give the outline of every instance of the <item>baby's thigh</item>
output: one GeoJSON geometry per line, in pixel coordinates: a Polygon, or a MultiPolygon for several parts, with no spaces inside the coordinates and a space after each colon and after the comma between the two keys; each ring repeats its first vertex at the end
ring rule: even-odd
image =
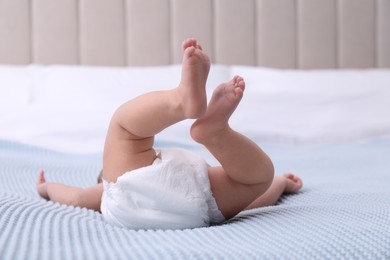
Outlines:
{"type": "Polygon", "coordinates": [[[103,179],[110,182],[115,182],[117,178],[124,173],[130,171],[143,167],[151,165],[156,158],[156,151],[153,149],[154,137],[142,138],[143,139],[131,138],[130,133],[128,133],[119,126],[111,122],[110,128],[107,134],[105,143],[103,159],[103,179]]]}

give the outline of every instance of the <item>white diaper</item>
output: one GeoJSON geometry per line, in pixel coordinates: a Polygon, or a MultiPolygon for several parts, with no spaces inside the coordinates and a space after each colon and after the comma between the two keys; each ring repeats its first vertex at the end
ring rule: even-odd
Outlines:
{"type": "Polygon", "coordinates": [[[188,151],[180,149],[163,149],[152,165],[128,172],[119,177],[116,183],[109,183],[103,180],[104,191],[102,196],[101,211],[104,219],[110,223],[122,227],[133,229],[180,229],[202,227],[221,222],[225,220],[217,205],[210,188],[206,162],[201,157],[188,151]]]}

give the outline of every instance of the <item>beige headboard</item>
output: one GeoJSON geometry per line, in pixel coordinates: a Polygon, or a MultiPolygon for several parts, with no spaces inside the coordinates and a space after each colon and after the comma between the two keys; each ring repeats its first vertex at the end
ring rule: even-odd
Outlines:
{"type": "Polygon", "coordinates": [[[0,64],[70,64],[120,66],[166,65],[179,62],[181,56],[180,49],[181,41],[188,37],[196,37],[210,54],[213,63],[252,65],[282,68],[351,68],[390,67],[390,0],[0,0],[0,64]]]}

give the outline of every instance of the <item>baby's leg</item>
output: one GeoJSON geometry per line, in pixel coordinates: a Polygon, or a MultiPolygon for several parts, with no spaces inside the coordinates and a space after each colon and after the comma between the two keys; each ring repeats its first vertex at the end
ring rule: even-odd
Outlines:
{"type": "Polygon", "coordinates": [[[287,173],[280,176],[276,176],[268,190],[249,205],[246,209],[250,209],[262,207],[275,205],[283,194],[287,194],[296,193],[302,186],[302,180],[297,176],[291,173],[287,173]]]}
{"type": "Polygon", "coordinates": [[[252,141],[229,127],[228,120],[242,98],[245,84],[241,77],[236,76],[232,80],[217,87],[213,94],[205,115],[197,120],[193,125],[191,129],[191,135],[194,140],[204,145],[214,156],[220,163],[222,167],[209,167],[209,173],[210,181],[213,194],[222,213],[227,218],[232,217],[242,210],[267,190],[271,183],[273,178],[273,164],[267,155],[252,141]]]}
{"type": "Polygon", "coordinates": [[[105,143],[103,169],[103,179],[114,182],[116,178],[125,172],[145,166],[150,165],[156,157],[155,152],[153,148],[154,136],[167,127],[182,120],[190,118],[197,118],[205,113],[207,107],[205,87],[210,65],[209,58],[195,40],[189,39],[183,43],[183,52],[182,73],[181,80],[178,87],[170,90],[152,92],[141,96],[129,101],[120,107],[115,113],[111,121],[105,143]]]}
{"type": "Polygon", "coordinates": [[[82,207],[95,210],[96,211],[100,211],[101,198],[103,190],[102,184],[98,184],[85,189],[62,184],[58,183],[47,182],[44,176],[44,172],[41,170],[38,177],[37,186],[37,190],[39,195],[44,198],[62,204],[78,207],[82,207]]]}

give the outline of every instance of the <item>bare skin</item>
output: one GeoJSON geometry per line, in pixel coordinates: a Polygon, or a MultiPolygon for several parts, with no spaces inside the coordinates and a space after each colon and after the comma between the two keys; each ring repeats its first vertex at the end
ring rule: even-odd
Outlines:
{"type": "Polygon", "coordinates": [[[208,57],[202,50],[201,46],[193,39],[189,39],[183,43],[182,78],[177,88],[165,91],[157,91],[145,94],[127,102],[116,111],[111,121],[106,139],[103,158],[103,179],[109,182],[115,182],[117,178],[124,173],[138,168],[150,165],[156,159],[156,153],[153,147],[155,135],[167,127],[180,121],[191,118],[197,118],[205,113],[207,106],[205,87],[210,66],[210,62],[208,57]]]}
{"type": "Polygon", "coordinates": [[[103,188],[101,183],[91,186],[87,188],[82,188],[61,184],[62,183],[47,182],[44,175],[44,171],[42,169],[39,173],[36,187],[39,195],[43,198],[62,204],[78,207],[86,208],[101,212],[100,211],[100,207],[101,199],[103,188]]]}
{"type": "Polygon", "coordinates": [[[301,179],[297,176],[291,173],[286,173],[281,176],[275,176],[273,181],[270,187],[264,194],[259,197],[248,206],[247,205],[246,210],[262,207],[275,205],[283,194],[292,194],[297,192],[301,189],[303,184],[301,179]]]}
{"type": "MultiPolygon", "coordinates": [[[[228,122],[243,96],[245,85],[243,78],[236,76],[231,80],[222,84],[216,88],[207,106],[205,87],[211,62],[200,45],[193,39],[188,39],[183,44],[182,78],[178,86],[172,90],[151,92],[129,101],[121,106],[114,114],[110,123],[106,139],[103,157],[103,179],[109,182],[115,182],[119,176],[132,170],[152,164],[156,157],[156,152],[153,146],[154,142],[154,136],[171,125],[186,119],[197,119],[190,129],[191,137],[197,142],[205,146],[215,157],[222,166],[209,167],[208,172],[212,191],[218,206],[225,218],[229,219],[248,207],[266,204],[279,198],[283,192],[296,192],[302,185],[300,179],[293,175],[273,178],[274,170],[272,162],[259,146],[246,137],[230,128],[228,122]],[[262,195],[266,195],[271,198],[258,202],[262,195]]],[[[46,182],[42,171],[37,182],[38,193],[45,198],[65,204],[100,210],[100,202],[103,190],[102,185],[98,184],[85,189],[75,188],[60,184],[46,182]]]]}
{"type": "Polygon", "coordinates": [[[241,211],[253,201],[267,190],[271,183],[273,178],[273,164],[266,154],[252,141],[246,137],[230,128],[228,122],[230,117],[235,110],[242,98],[245,87],[245,82],[241,77],[236,76],[230,81],[219,85],[214,91],[207,109],[206,114],[195,121],[191,128],[191,137],[197,142],[205,146],[214,156],[222,166],[216,167],[209,167],[209,178],[213,194],[222,213],[227,219],[232,217],[241,211]]]}
{"type": "MultiPolygon", "coordinates": [[[[88,208],[100,212],[101,195],[103,191],[103,188],[101,182],[101,178],[98,178],[98,184],[92,186],[87,188],[80,188],[52,182],[47,182],[44,175],[44,171],[42,169],[39,173],[36,185],[38,193],[41,197],[52,201],[71,206],[88,208]]],[[[248,206],[244,209],[246,210],[275,205],[283,194],[292,194],[298,192],[302,187],[302,180],[297,176],[291,173],[287,173],[280,176],[275,176],[273,181],[269,189],[264,194],[260,196],[248,206]]]]}

